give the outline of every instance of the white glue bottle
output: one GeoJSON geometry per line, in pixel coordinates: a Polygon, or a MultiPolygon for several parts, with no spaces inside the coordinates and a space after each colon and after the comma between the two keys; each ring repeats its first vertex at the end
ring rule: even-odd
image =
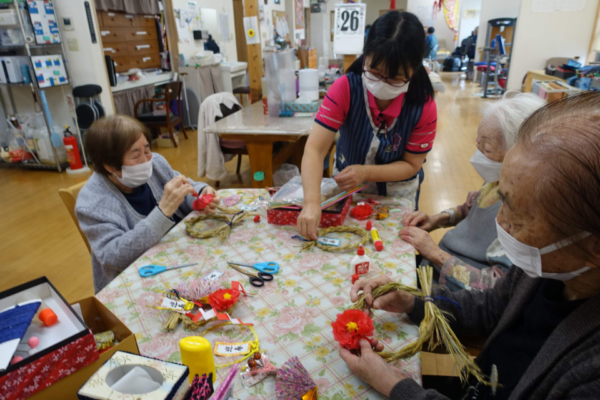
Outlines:
{"type": "Polygon", "coordinates": [[[357,255],[352,259],[351,264],[351,269],[353,272],[353,274],[363,275],[369,272],[370,263],[371,261],[369,257],[365,255],[364,249],[361,244],[357,251],[357,255]]]}

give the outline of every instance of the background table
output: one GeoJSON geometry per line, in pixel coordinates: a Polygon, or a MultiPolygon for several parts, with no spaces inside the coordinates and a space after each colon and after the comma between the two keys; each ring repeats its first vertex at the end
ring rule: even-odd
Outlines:
{"type": "Polygon", "coordinates": [[[293,163],[299,166],[304,150],[305,143],[314,123],[314,118],[309,117],[287,118],[272,117],[264,115],[262,102],[258,102],[204,128],[203,132],[217,134],[226,140],[241,140],[246,142],[249,157],[252,176],[258,171],[263,171],[265,175],[264,181],[260,182],[253,181],[253,187],[257,188],[273,186],[272,175],[288,158],[292,157],[293,163]],[[274,142],[288,142],[276,155],[273,155],[273,146],[274,142]]]}
{"type": "MultiPolygon", "coordinates": [[[[261,222],[257,224],[250,218],[234,228],[228,240],[221,245],[215,239],[199,240],[187,236],[182,222],[173,228],[159,243],[150,249],[96,296],[136,334],[141,354],[155,358],[181,362],[178,343],[181,338],[202,333],[206,326],[194,332],[184,331],[180,324],[173,332],[163,332],[160,327],[170,312],[147,308],[148,305],[159,306],[164,295],[161,291],[184,282],[202,277],[216,269],[225,273],[221,280],[225,283],[235,280],[241,281],[252,296],[241,297],[231,316],[254,323],[262,348],[268,351],[274,364],[280,366],[291,357],[297,355],[319,387],[319,400],[342,400],[354,398],[371,399],[382,398],[376,392],[353,375],[338,354],[338,346],[333,337],[330,325],[337,315],[350,306],[349,294],[351,286],[350,262],[354,253],[328,253],[317,248],[300,254],[300,241],[291,237],[296,234],[295,227],[270,225],[266,223],[266,210],[260,209],[261,222]],[[249,286],[246,276],[226,266],[227,261],[249,262],[264,261],[280,262],[281,268],[274,281],[259,289],[249,286]],[[140,278],[137,269],[147,264],[173,265],[197,261],[199,266],[168,271],[150,278],[140,278]]],[[[398,227],[402,214],[412,209],[410,202],[400,199],[380,198],[392,207],[390,217],[382,221],[373,221],[385,245],[384,251],[376,252],[371,242],[364,248],[373,261],[370,274],[385,274],[405,284],[416,285],[414,249],[398,237],[398,227]]],[[[406,316],[378,311],[375,315],[376,336],[389,348],[397,350],[418,338],[418,328],[411,323],[406,316]]],[[[274,387],[275,379],[271,377],[249,389],[241,387],[240,378],[236,376],[235,397],[241,399],[275,399],[274,387]]],[[[247,329],[226,327],[205,335],[212,342],[238,342],[252,339],[247,329]]],[[[418,355],[395,364],[408,376],[421,383],[421,363],[418,355]]],[[[265,194],[264,190],[228,190],[219,191],[224,196],[242,192],[245,204],[265,194]]],[[[217,373],[217,387],[230,368],[224,368],[217,373]]],[[[225,363],[235,359],[215,356],[215,363],[225,363]]],[[[349,216],[345,224],[355,226],[360,223],[349,216]]],[[[350,234],[341,234],[351,240],[356,238],[350,234]]]]}

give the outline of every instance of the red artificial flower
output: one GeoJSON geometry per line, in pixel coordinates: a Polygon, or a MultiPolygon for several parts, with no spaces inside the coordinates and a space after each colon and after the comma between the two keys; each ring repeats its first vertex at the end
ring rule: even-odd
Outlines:
{"type": "Polygon", "coordinates": [[[200,197],[196,196],[197,198],[193,201],[192,205],[194,210],[198,211],[202,211],[205,208],[213,201],[214,197],[214,195],[210,194],[206,194],[201,196],[200,197]]]}
{"type": "Polygon", "coordinates": [[[369,340],[368,337],[373,336],[374,328],[373,322],[369,316],[364,312],[359,310],[350,309],[345,311],[341,314],[338,314],[336,321],[331,324],[334,338],[340,345],[349,350],[360,348],[359,339],[364,339],[369,340]]]}
{"type": "Polygon", "coordinates": [[[368,218],[372,215],[373,207],[369,204],[365,204],[363,203],[353,208],[350,212],[352,216],[358,220],[363,220],[368,218]]]}
{"type": "Polygon", "coordinates": [[[240,294],[239,290],[233,289],[220,289],[208,295],[208,301],[211,306],[215,309],[219,311],[224,311],[234,305],[238,300],[240,294]]]}

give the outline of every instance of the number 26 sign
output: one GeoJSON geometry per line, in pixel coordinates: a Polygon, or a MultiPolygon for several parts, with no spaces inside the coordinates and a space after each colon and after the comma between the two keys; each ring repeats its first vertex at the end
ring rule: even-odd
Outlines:
{"type": "Polygon", "coordinates": [[[368,4],[361,3],[357,4],[335,4],[334,41],[334,54],[361,54],[363,49],[365,28],[366,6],[368,4]]]}

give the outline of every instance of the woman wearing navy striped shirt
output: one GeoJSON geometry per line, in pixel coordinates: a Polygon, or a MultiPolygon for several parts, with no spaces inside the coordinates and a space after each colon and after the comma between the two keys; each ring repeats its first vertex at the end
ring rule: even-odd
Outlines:
{"type": "Polygon", "coordinates": [[[425,43],[424,29],[416,16],[408,12],[390,11],[378,18],[370,29],[362,55],[352,64],[347,74],[337,80],[329,90],[316,117],[314,126],[307,142],[302,163],[302,178],[304,190],[304,206],[299,218],[297,227],[300,234],[316,240],[316,232],[321,216],[321,200],[320,185],[322,178],[323,162],[338,130],[340,135],[337,145],[334,169],[336,182],[342,190],[351,190],[365,182],[369,186],[362,192],[410,199],[418,209],[418,191],[423,177],[422,166],[427,153],[431,150],[436,130],[437,112],[431,83],[422,62],[425,43]]]}

